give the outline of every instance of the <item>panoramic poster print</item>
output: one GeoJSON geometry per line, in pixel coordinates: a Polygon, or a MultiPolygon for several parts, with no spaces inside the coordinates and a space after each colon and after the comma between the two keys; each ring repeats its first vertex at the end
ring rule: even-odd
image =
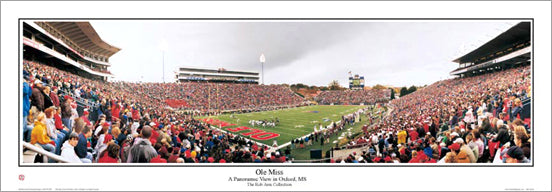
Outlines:
{"type": "Polygon", "coordinates": [[[391,21],[381,20],[294,20],[230,20],[226,21],[172,20],[91,20],[87,21],[47,20],[22,20],[20,38],[20,121],[20,165],[55,165],[61,163],[84,166],[129,164],[147,166],[157,163],[186,166],[197,165],[260,165],[266,163],[337,166],[352,164],[379,165],[383,163],[431,166],[532,164],[532,34],[530,21],[424,20],[391,21]]]}

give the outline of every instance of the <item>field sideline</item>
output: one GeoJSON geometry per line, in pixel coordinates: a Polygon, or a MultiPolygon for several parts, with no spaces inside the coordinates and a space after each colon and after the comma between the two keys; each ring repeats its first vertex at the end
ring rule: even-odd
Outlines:
{"type": "Polygon", "coordinates": [[[210,117],[215,121],[218,120],[230,123],[230,125],[224,126],[221,129],[238,134],[250,139],[269,145],[273,145],[273,140],[277,141],[278,145],[281,145],[290,141],[293,139],[306,135],[314,131],[314,124],[318,127],[321,122],[323,126],[329,125],[333,121],[340,121],[342,115],[350,114],[367,106],[351,106],[353,105],[343,106],[314,105],[316,106],[310,106],[288,109],[240,114],[234,114],[232,118],[230,114],[210,117]],[[258,125],[254,126],[248,123],[251,120],[269,120],[274,119],[277,117],[281,123],[275,127],[263,127],[258,125]],[[264,140],[263,138],[269,138],[264,140]]]}

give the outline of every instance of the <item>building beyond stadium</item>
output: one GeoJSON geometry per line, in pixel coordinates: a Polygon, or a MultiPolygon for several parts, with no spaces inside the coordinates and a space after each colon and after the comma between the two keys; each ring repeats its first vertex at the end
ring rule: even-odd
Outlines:
{"type": "Polygon", "coordinates": [[[257,84],[259,83],[259,73],[257,72],[244,71],[228,70],[224,68],[212,69],[206,68],[184,67],[179,67],[175,73],[177,82],[201,81],[216,82],[246,83],[257,84]]]}
{"type": "Polygon", "coordinates": [[[122,49],[111,45],[102,40],[89,22],[45,22],[41,21],[33,22],[23,21],[23,35],[22,39],[23,47],[23,59],[30,61],[39,61],[48,65],[67,71],[73,72],[81,76],[87,77],[92,79],[105,80],[114,76],[108,69],[111,65],[109,62],[109,58],[122,49]]]}
{"type": "Polygon", "coordinates": [[[458,63],[460,66],[449,74],[463,77],[472,76],[492,72],[524,65],[530,65],[531,61],[531,22],[521,22],[517,24],[488,42],[467,54],[456,59],[452,62],[458,63]]]}

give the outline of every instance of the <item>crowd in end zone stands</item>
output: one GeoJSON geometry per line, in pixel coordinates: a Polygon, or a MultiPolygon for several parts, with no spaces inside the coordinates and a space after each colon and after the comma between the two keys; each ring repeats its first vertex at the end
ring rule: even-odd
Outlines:
{"type": "Polygon", "coordinates": [[[278,85],[242,84],[226,83],[187,82],[186,82],[184,83],[119,83],[124,87],[129,87],[142,93],[149,97],[153,98],[171,105],[175,108],[186,110],[197,110],[202,112],[215,110],[226,111],[244,110],[251,111],[266,110],[279,107],[291,107],[301,105],[304,101],[301,97],[297,95],[286,86],[278,85]]]}
{"type": "MultiPolygon", "coordinates": [[[[154,84],[112,83],[87,79],[40,63],[24,60],[23,65],[23,140],[39,146],[48,151],[60,155],[70,163],[166,163],[189,163],[262,162],[286,162],[290,160],[281,151],[269,152],[267,146],[262,146],[233,134],[210,129],[208,124],[195,120],[191,115],[184,113],[177,113],[165,108],[161,95],[165,94],[163,88],[175,90],[180,85],[190,89],[201,89],[204,84],[154,84]],[[84,106],[90,107],[81,111],[76,108],[84,106]],[[98,115],[92,118],[91,111],[98,115]]],[[[218,84],[226,89],[236,88],[236,90],[225,90],[220,94],[222,106],[229,108],[239,106],[234,102],[242,102],[246,105],[257,107],[270,104],[294,105],[300,101],[279,86],[239,85],[235,87],[218,84]],[[282,91],[282,98],[274,97],[268,98],[270,91],[282,91]],[[235,94],[246,99],[233,101],[231,94],[235,94]],[[261,93],[251,93],[257,91],[261,93]]],[[[206,97],[206,90],[185,92],[196,98],[206,97]]]]}
{"type": "Polygon", "coordinates": [[[460,78],[440,81],[411,94],[391,102],[392,112],[372,129],[366,129],[365,134],[350,144],[355,145],[366,143],[367,149],[358,154],[354,153],[343,159],[332,159],[332,161],[343,162],[407,163],[477,163],[482,162],[529,163],[531,158],[531,114],[530,103],[526,105],[525,101],[530,101],[531,93],[531,87],[530,66],[524,66],[472,77],[460,78]]]}
{"type": "Polygon", "coordinates": [[[373,89],[371,90],[340,90],[324,91],[315,97],[315,102],[316,100],[319,104],[326,105],[330,104],[339,105],[358,105],[362,103],[367,104],[365,105],[372,104],[378,102],[385,102],[389,100],[392,92],[388,89],[373,89]]]}

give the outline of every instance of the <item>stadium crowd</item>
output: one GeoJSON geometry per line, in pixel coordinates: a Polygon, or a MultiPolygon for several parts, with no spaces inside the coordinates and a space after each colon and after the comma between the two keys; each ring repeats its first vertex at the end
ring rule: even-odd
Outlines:
{"type": "MultiPolygon", "coordinates": [[[[263,106],[294,105],[303,102],[286,87],[270,85],[195,83],[170,84],[109,82],[88,79],[42,64],[25,60],[23,67],[23,140],[37,145],[74,163],[156,163],[160,162],[179,163],[268,162],[289,162],[289,150],[265,153],[268,148],[233,134],[210,129],[208,124],[197,120],[187,113],[177,113],[167,108],[163,101],[168,98],[186,98],[188,107],[204,110],[207,103],[220,110],[239,109],[243,106],[259,109],[263,106]]],[[[442,160],[447,163],[471,163],[492,161],[496,153],[505,162],[531,162],[531,141],[530,106],[523,103],[531,94],[530,66],[525,66],[477,76],[440,81],[404,97],[391,101],[390,106],[393,110],[372,129],[366,129],[362,136],[354,140],[354,144],[367,143],[368,148],[360,154],[352,154],[344,159],[332,159],[331,162],[377,162],[432,163],[442,160]]],[[[378,92],[352,91],[333,92],[324,94],[321,101],[336,104],[352,104],[371,101],[364,95],[386,95],[378,92]],[[351,103],[343,102],[349,98],[351,103]]],[[[344,116],[340,124],[335,124],[326,131],[321,131],[304,139],[292,141],[292,147],[319,140],[321,144],[329,142],[329,135],[336,133],[348,123],[354,123],[359,114],[351,117],[344,116]]]]}
{"type": "Polygon", "coordinates": [[[330,104],[339,105],[358,105],[362,103],[366,105],[371,104],[378,102],[385,102],[389,100],[391,95],[391,91],[387,89],[374,89],[370,90],[340,90],[324,91],[315,97],[315,102],[316,100],[319,104],[326,105],[330,104]]]}
{"type": "MultiPolygon", "coordinates": [[[[39,146],[48,151],[60,155],[72,163],[118,163],[122,162],[133,163],[173,163],[282,162],[288,161],[281,151],[266,153],[268,147],[247,140],[240,136],[211,129],[208,124],[194,119],[192,115],[184,113],[178,113],[166,108],[165,104],[160,101],[163,87],[170,89],[181,84],[138,84],[118,82],[114,83],[88,79],[36,62],[25,60],[23,66],[23,140],[39,146]],[[150,91],[150,87],[157,87],[160,92],[150,91]],[[97,114],[97,117],[91,117],[91,111],[97,114]],[[76,109],[85,106],[83,110],[76,109]]],[[[301,102],[289,94],[280,86],[258,86],[242,85],[234,87],[227,85],[218,85],[228,89],[237,88],[223,92],[221,102],[230,107],[238,106],[235,102],[241,101],[250,106],[259,106],[289,102],[301,102]],[[282,91],[282,99],[268,98],[271,91],[282,91]],[[233,92],[247,99],[230,102],[233,92]],[[257,94],[249,93],[252,91],[261,91],[257,94]],[[232,91],[245,91],[240,93],[232,91]]],[[[204,84],[189,83],[181,85],[193,89],[204,84]]],[[[204,92],[195,92],[190,93],[204,94],[204,92]]],[[[213,90],[209,83],[209,89],[213,90]]]]}
{"type": "Polygon", "coordinates": [[[297,95],[286,86],[278,85],[242,84],[228,83],[194,82],[185,82],[183,83],[119,83],[125,87],[130,87],[148,96],[172,105],[173,107],[185,110],[196,110],[204,112],[213,110],[220,111],[234,111],[238,110],[253,111],[267,110],[282,107],[291,107],[298,106],[304,103],[304,99],[297,95]]]}
{"type": "Polygon", "coordinates": [[[531,158],[531,140],[530,136],[531,128],[530,120],[531,114],[530,104],[524,104],[531,96],[531,87],[530,66],[524,66],[471,77],[451,79],[437,82],[423,89],[396,100],[391,101],[392,112],[372,129],[365,131],[363,136],[355,139],[351,144],[357,144],[366,143],[366,149],[358,154],[354,153],[345,158],[339,159],[332,159],[332,162],[389,163],[478,163],[497,162],[516,163],[529,163],[531,158]]]}

